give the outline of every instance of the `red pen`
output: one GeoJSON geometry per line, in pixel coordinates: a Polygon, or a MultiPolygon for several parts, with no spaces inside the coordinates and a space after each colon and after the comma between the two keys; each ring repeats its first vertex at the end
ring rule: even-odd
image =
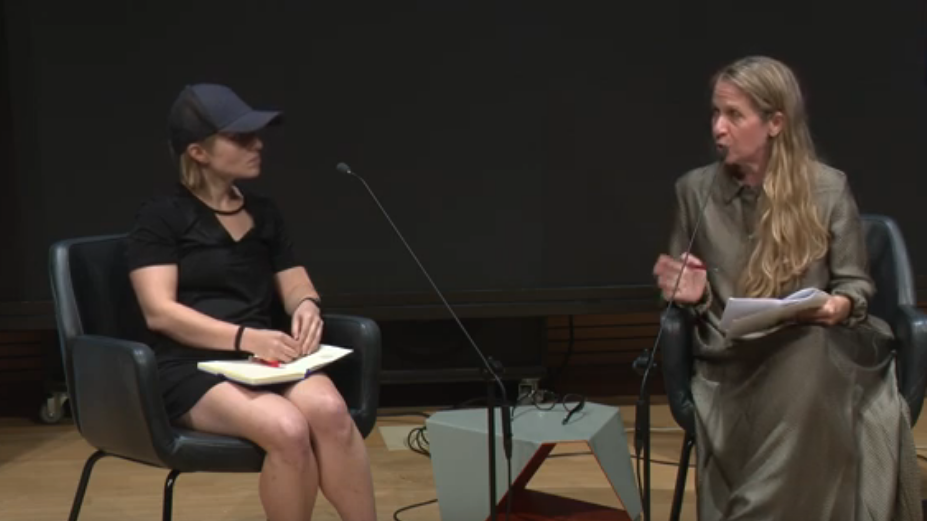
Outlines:
{"type": "Polygon", "coordinates": [[[696,262],[690,259],[686,259],[684,266],[684,268],[696,270],[707,271],[707,266],[700,262],[696,263],[696,262]]]}
{"type": "Polygon", "coordinates": [[[252,355],[251,360],[259,363],[273,367],[277,367],[281,366],[279,361],[274,361],[266,360],[252,355]]]}
{"type": "Polygon", "coordinates": [[[707,271],[708,269],[706,265],[701,261],[689,256],[688,252],[680,257],[679,262],[682,262],[684,264],[684,268],[688,268],[696,270],[707,271]]]}

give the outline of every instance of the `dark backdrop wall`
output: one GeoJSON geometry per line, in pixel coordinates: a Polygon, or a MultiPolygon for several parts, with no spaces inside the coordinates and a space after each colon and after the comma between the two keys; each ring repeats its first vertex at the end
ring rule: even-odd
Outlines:
{"type": "Polygon", "coordinates": [[[863,211],[894,215],[906,234],[917,273],[927,275],[927,235],[920,233],[927,138],[927,35],[924,1],[898,0],[872,8],[832,0],[794,5],[696,0],[651,3],[498,1],[386,2],[140,2],[103,0],[88,2],[6,0],[4,7],[9,79],[0,111],[12,107],[4,147],[1,301],[48,300],[47,253],[50,242],[72,236],[125,232],[142,200],[176,183],[176,171],[167,156],[165,115],[172,100],[186,82],[228,83],[254,106],[284,109],[287,125],[266,135],[265,173],[254,187],[277,198],[304,260],[325,295],[423,293],[429,288],[357,180],[335,174],[334,165],[343,160],[365,176],[440,285],[450,291],[648,285],[652,261],[666,243],[673,179],[710,159],[708,78],[721,64],[751,52],[773,55],[793,65],[806,88],[814,134],[827,161],[848,173],[863,211]]]}
{"type": "Polygon", "coordinates": [[[9,76],[6,72],[9,68],[9,54],[7,50],[7,35],[5,24],[0,24],[0,71],[4,72],[0,77],[0,224],[0,240],[6,253],[0,256],[0,300],[8,299],[21,294],[21,285],[14,274],[21,272],[21,265],[18,256],[21,249],[18,239],[20,233],[16,221],[19,215],[17,199],[18,191],[17,182],[18,176],[15,171],[12,118],[10,100],[10,85],[9,76]]]}

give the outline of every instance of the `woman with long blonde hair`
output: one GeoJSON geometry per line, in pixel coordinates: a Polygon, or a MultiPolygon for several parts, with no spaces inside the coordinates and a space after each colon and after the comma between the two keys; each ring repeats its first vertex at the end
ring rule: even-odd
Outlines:
{"type": "Polygon", "coordinates": [[[920,483],[907,406],[897,390],[891,346],[891,330],[882,320],[868,314],[868,301],[875,289],[868,270],[862,222],[845,173],[821,163],[816,156],[799,83],[787,65],[769,57],[751,56],[723,67],[712,80],[712,132],[722,160],[686,173],[676,183],[677,213],[668,254],[659,256],[653,271],[665,298],[691,311],[696,323],[692,387],[696,423],[698,519],[703,520],[777,520],[854,521],[921,520],[920,483]],[[798,323],[749,340],[728,340],[719,326],[725,303],[731,297],[780,297],[809,286],[829,293],[825,304],[800,316],[798,323]],[[689,255],[684,256],[695,224],[704,212],[689,255]]]}

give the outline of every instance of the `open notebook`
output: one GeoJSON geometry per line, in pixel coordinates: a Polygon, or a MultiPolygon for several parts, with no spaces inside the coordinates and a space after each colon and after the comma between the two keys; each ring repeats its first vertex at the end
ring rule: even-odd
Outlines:
{"type": "Polygon", "coordinates": [[[771,298],[732,298],[728,299],[721,321],[720,327],[729,339],[746,339],[757,338],[783,327],[794,320],[797,315],[806,310],[815,309],[826,303],[830,295],[825,292],[815,288],[805,288],[781,299],[771,298]]]}
{"type": "Polygon", "coordinates": [[[255,360],[222,360],[201,362],[197,364],[199,370],[218,375],[232,381],[252,386],[266,385],[296,381],[306,378],[309,374],[330,364],[351,353],[351,349],[322,344],[318,350],[312,354],[285,364],[274,367],[255,360]]]}

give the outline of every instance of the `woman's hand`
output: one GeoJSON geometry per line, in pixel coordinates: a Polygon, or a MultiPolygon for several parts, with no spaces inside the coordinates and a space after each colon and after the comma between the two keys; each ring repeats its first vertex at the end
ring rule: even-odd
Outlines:
{"type": "Polygon", "coordinates": [[[246,328],[242,334],[241,349],[251,353],[264,360],[272,362],[277,361],[287,363],[299,357],[300,344],[292,337],[282,331],[246,328]]]}
{"type": "Polygon", "coordinates": [[[702,261],[690,254],[685,265],[679,260],[674,259],[667,255],[660,255],[654,267],[653,272],[665,300],[669,301],[673,295],[674,288],[676,290],[674,301],[678,303],[689,304],[695,304],[701,300],[706,290],[707,284],[707,278],[706,267],[702,261]],[[677,287],[676,285],[681,273],[681,277],[677,287]]]}
{"type": "Polygon", "coordinates": [[[292,336],[298,344],[299,355],[303,356],[314,352],[319,348],[323,324],[320,314],[320,310],[316,304],[310,300],[305,300],[301,302],[293,313],[292,320],[292,336]]]}
{"type": "Polygon", "coordinates": [[[800,314],[797,319],[802,321],[818,323],[831,326],[841,323],[848,317],[852,309],[852,304],[848,297],[841,295],[833,295],[820,307],[816,309],[806,311],[800,314]]]}

